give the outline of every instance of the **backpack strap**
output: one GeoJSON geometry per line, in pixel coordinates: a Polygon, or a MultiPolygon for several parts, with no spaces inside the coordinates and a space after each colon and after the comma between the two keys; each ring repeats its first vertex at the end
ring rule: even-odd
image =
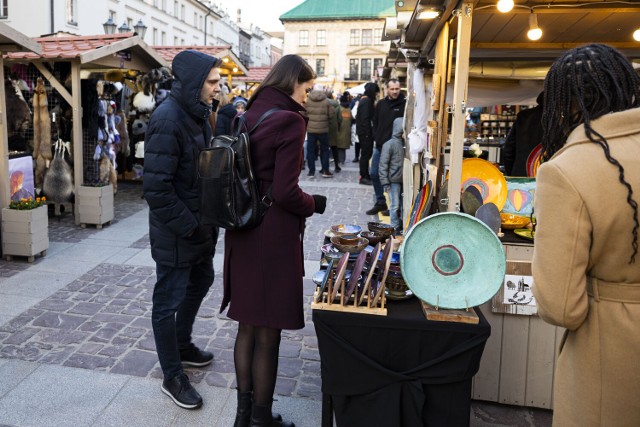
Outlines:
{"type": "MultiPolygon", "coordinates": [[[[245,112],[235,118],[234,120],[238,120],[236,129],[233,136],[238,136],[242,132],[243,126],[246,131],[247,127],[246,120],[244,116],[246,112],[245,112]]],[[[282,109],[276,108],[272,108],[264,113],[258,120],[258,121],[248,132],[249,134],[253,133],[258,126],[269,116],[273,113],[282,109]]]]}
{"type": "Polygon", "coordinates": [[[249,130],[249,134],[253,133],[254,130],[269,116],[275,112],[281,110],[278,108],[272,108],[264,113],[259,119],[257,123],[249,130]]]}

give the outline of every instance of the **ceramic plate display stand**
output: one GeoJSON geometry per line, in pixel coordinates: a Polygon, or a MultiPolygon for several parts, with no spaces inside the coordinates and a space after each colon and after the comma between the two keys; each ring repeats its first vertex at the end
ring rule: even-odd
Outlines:
{"type": "Polygon", "coordinates": [[[114,197],[112,184],[99,187],[83,186],[78,187],[78,193],[77,197],[79,200],[77,213],[81,227],[85,228],[87,224],[92,224],[97,226],[95,227],[101,229],[103,224],[110,223],[114,217],[114,197]]]}
{"type": "Polygon", "coordinates": [[[13,256],[26,256],[28,262],[33,262],[36,255],[44,256],[49,246],[48,231],[48,210],[46,204],[35,209],[27,210],[2,209],[2,250],[5,260],[11,261],[13,256]]]}

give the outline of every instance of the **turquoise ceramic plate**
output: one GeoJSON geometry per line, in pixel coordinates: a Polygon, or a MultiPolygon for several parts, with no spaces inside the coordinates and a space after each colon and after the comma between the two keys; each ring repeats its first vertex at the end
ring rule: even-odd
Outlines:
{"type": "Polygon", "coordinates": [[[467,214],[451,212],[432,215],[418,222],[407,234],[400,252],[400,263],[402,274],[408,286],[416,296],[429,304],[443,308],[460,309],[481,305],[496,294],[503,282],[506,269],[506,261],[501,242],[493,231],[481,221],[467,214]]]}

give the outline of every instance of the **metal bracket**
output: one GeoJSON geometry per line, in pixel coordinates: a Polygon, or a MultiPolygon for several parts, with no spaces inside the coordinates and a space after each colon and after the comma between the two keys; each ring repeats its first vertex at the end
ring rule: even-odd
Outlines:
{"type": "Polygon", "coordinates": [[[435,65],[435,58],[432,58],[427,60],[428,64],[433,65],[435,65]]]}
{"type": "Polygon", "coordinates": [[[467,17],[467,18],[471,16],[471,5],[467,4],[464,6],[464,10],[462,9],[455,9],[452,14],[458,18],[463,17],[467,17]]]}
{"type": "Polygon", "coordinates": [[[451,106],[448,106],[446,109],[447,114],[448,113],[453,114],[455,109],[455,104],[451,106]]]}

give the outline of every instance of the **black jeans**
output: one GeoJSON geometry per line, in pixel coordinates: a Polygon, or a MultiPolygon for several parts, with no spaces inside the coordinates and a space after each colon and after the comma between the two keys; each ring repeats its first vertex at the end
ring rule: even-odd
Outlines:
{"type": "Polygon", "coordinates": [[[360,176],[363,178],[370,178],[369,169],[369,163],[372,156],[374,143],[373,137],[369,135],[362,134],[358,134],[359,141],[361,150],[359,161],[360,176]]]}
{"type": "Polygon", "coordinates": [[[202,302],[214,280],[213,261],[212,257],[208,257],[198,264],[185,268],[177,268],[156,264],[157,281],[155,285],[153,294],[152,323],[157,353],[165,379],[169,379],[183,371],[179,351],[190,346],[193,325],[198,311],[202,302]]]}

